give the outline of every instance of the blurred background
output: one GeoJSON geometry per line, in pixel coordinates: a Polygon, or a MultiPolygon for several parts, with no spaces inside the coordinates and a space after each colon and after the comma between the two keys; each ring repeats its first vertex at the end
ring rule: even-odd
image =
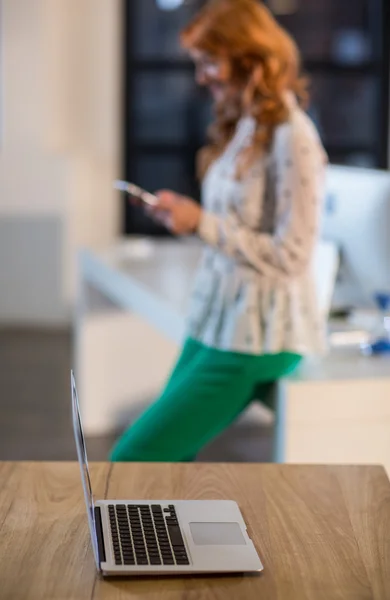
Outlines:
{"type": "MultiPolygon", "coordinates": [[[[281,23],[294,37],[302,51],[304,69],[310,75],[312,99],[310,113],[318,127],[332,163],[384,168],[388,166],[389,72],[389,20],[387,2],[380,0],[355,0],[351,3],[334,0],[268,0],[268,5],[281,23]]],[[[135,0],[126,4],[125,69],[126,77],[125,84],[126,170],[128,177],[148,189],[171,187],[194,196],[198,193],[194,180],[194,156],[203,139],[210,116],[210,108],[207,93],[195,87],[192,66],[180,48],[178,42],[178,33],[204,3],[200,0],[190,0],[186,2],[157,0],[135,0]]],[[[126,231],[152,233],[150,223],[142,220],[142,214],[128,208],[126,231]]]]}
{"type": "MultiPolygon", "coordinates": [[[[162,239],[168,234],[113,191],[112,181],[120,176],[151,190],[166,187],[199,198],[199,188],[193,171],[196,152],[203,143],[211,112],[209,98],[194,85],[193,68],[177,43],[179,32],[204,2],[191,0],[0,0],[0,459],[67,459],[75,457],[69,410],[69,370],[80,358],[80,345],[87,354],[108,339],[115,341],[114,328],[123,328],[123,321],[104,323],[99,315],[103,305],[110,315],[110,302],[95,295],[96,319],[91,324],[89,343],[77,336],[80,304],[77,255],[81,247],[98,254],[124,237],[141,236],[162,239]],[[104,327],[97,338],[96,327],[104,327]]],[[[389,166],[390,6],[387,0],[267,0],[278,20],[293,34],[302,52],[304,67],[312,82],[311,116],[317,124],[332,164],[387,170],[389,166]]],[[[272,417],[265,414],[255,450],[248,446],[238,457],[250,460],[271,459],[272,417]]],[[[105,459],[115,432],[98,430],[87,440],[91,458],[105,459]]],[[[205,453],[205,460],[236,458],[231,454],[233,430],[205,453]]],[[[161,364],[153,364],[161,379],[174,356],[175,346],[161,344],[161,364]]],[[[126,361],[129,369],[138,370],[136,361],[121,344],[115,364],[126,361]]],[[[143,334],[133,332],[132,346],[141,347],[143,334]]],[[[86,396],[92,388],[84,382],[81,387],[86,396]]],[[[98,374],[104,379],[104,356],[98,374]]]]}

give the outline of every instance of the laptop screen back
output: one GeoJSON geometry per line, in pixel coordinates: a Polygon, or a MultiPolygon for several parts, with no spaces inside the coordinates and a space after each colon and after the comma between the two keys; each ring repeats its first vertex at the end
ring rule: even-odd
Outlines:
{"type": "Polygon", "coordinates": [[[72,371],[71,376],[72,404],[73,427],[77,451],[78,460],[80,467],[82,483],[86,506],[93,550],[96,564],[98,569],[100,569],[100,564],[98,554],[94,510],[94,503],[91,483],[88,465],[87,454],[80,413],[77,390],[74,376],[72,371]]]}

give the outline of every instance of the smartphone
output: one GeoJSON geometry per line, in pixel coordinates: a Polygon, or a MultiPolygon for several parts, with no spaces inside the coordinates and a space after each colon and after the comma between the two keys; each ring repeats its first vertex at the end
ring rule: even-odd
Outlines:
{"type": "Polygon", "coordinates": [[[154,195],[144,190],[135,184],[125,181],[121,180],[114,181],[114,188],[120,191],[125,192],[134,197],[151,206],[156,206],[158,203],[158,198],[154,195]]]}

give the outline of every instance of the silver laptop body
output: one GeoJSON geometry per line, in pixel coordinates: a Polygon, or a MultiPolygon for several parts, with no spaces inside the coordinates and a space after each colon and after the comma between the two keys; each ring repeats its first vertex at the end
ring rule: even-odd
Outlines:
{"type": "Polygon", "coordinates": [[[248,535],[246,525],[237,504],[233,501],[216,500],[204,501],[153,500],[149,501],[132,499],[120,500],[94,500],[91,484],[75,379],[72,372],[71,380],[73,425],[93,551],[97,568],[103,576],[154,575],[170,575],[247,572],[263,571],[263,567],[252,542],[248,535]]]}

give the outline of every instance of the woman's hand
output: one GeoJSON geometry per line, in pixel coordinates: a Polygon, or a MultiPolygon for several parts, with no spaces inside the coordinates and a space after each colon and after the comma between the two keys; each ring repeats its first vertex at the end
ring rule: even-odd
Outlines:
{"type": "Polygon", "coordinates": [[[170,190],[163,190],[156,193],[159,201],[157,205],[152,209],[152,213],[160,220],[176,235],[188,235],[196,231],[200,222],[202,210],[198,203],[188,197],[182,196],[170,190]]]}

